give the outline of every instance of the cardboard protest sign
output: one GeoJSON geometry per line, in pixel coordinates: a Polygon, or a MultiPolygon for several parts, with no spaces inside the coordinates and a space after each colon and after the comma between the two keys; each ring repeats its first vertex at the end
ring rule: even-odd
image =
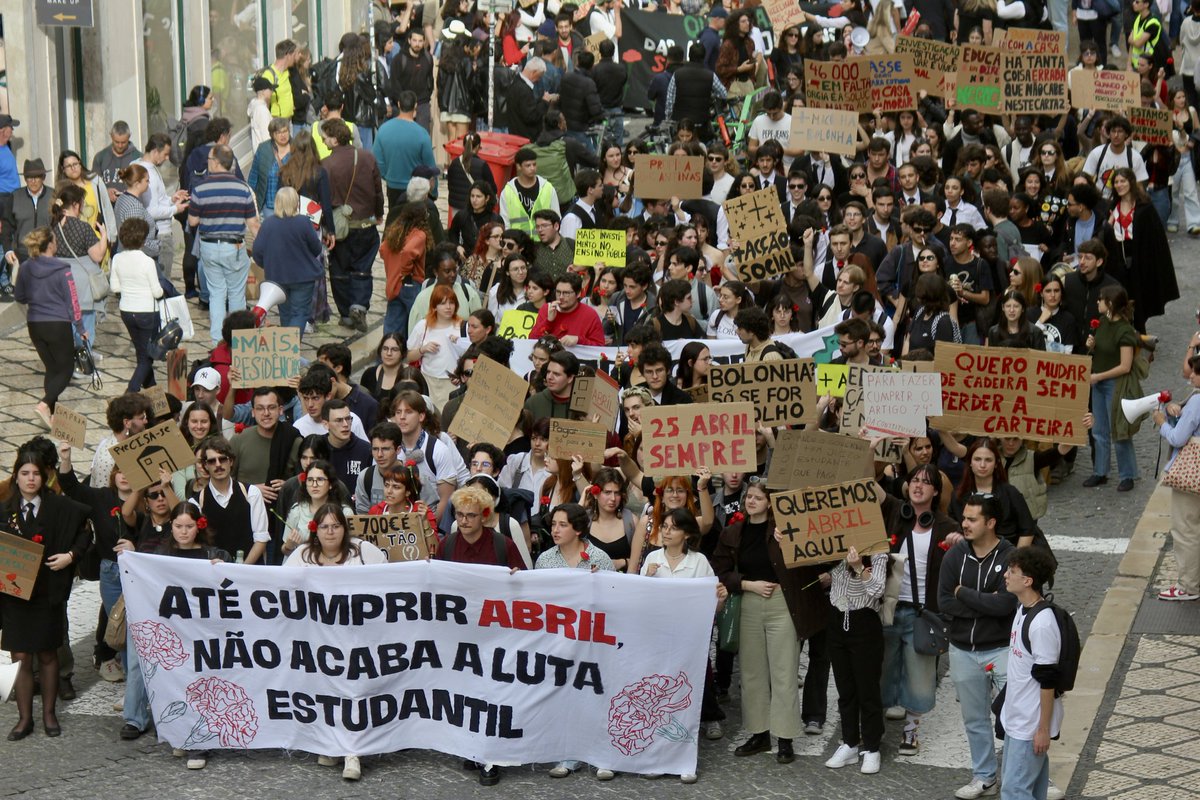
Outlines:
{"type": "Polygon", "coordinates": [[[31,594],[42,563],[44,550],[43,545],[6,532],[0,532],[0,593],[27,600],[31,594]]]}
{"type": "Polygon", "coordinates": [[[1133,130],[1132,139],[1148,145],[1164,145],[1169,146],[1173,144],[1171,114],[1170,109],[1161,109],[1136,105],[1129,108],[1127,117],[1133,130]]]}
{"type": "Polygon", "coordinates": [[[502,447],[509,441],[522,409],[528,392],[528,385],[522,377],[508,368],[488,358],[481,357],[476,362],[463,402],[453,420],[448,431],[452,435],[468,443],[487,442],[502,447]]]}
{"type": "Polygon", "coordinates": [[[182,402],[187,399],[188,383],[188,370],[189,362],[187,356],[187,350],[185,346],[181,345],[174,350],[168,352],[166,357],[167,391],[182,402]]]}
{"type": "Polygon", "coordinates": [[[865,423],[864,374],[868,372],[893,372],[901,370],[908,372],[917,372],[913,361],[898,367],[892,367],[851,364],[847,365],[846,384],[843,397],[839,429],[851,435],[856,435],[865,423]]]}
{"type": "Polygon", "coordinates": [[[644,473],[652,477],[675,475],[689,475],[706,466],[713,472],[752,472],[758,467],[755,443],[754,407],[748,402],[726,403],[711,403],[643,408],[641,415],[643,433],[644,473]]]}
{"type": "Polygon", "coordinates": [[[916,101],[915,90],[912,85],[914,70],[912,56],[904,54],[893,54],[867,57],[870,68],[871,84],[872,109],[881,109],[885,113],[916,109],[916,101]]]}
{"type": "Polygon", "coordinates": [[[573,386],[569,410],[582,412],[588,419],[594,415],[598,416],[600,422],[609,425],[615,424],[618,412],[620,387],[614,379],[601,371],[589,376],[581,375],[576,377],[573,386]]]}
{"type": "Polygon", "coordinates": [[[231,342],[232,368],[240,373],[239,380],[231,384],[236,388],[251,388],[263,386],[283,386],[292,378],[299,377],[301,372],[300,346],[301,342],[301,331],[297,328],[269,327],[271,328],[237,330],[233,331],[231,342]]]}
{"type": "Polygon", "coordinates": [[[863,58],[851,58],[841,62],[827,62],[810,59],[805,59],[805,93],[807,105],[811,107],[846,110],[861,113],[871,111],[871,73],[869,64],[863,58]]]}
{"type": "Polygon", "coordinates": [[[772,426],[817,423],[816,364],[809,358],[800,359],[745,362],[723,366],[711,365],[709,373],[709,398],[713,403],[746,402],[754,404],[756,424],[772,426]]]}
{"type": "Polygon", "coordinates": [[[774,490],[789,490],[871,477],[874,473],[870,444],[867,440],[813,429],[801,430],[788,429],[778,433],[767,477],[767,487],[774,490]]]}
{"type": "Polygon", "coordinates": [[[158,482],[162,468],[171,473],[193,464],[195,459],[193,452],[174,421],[169,420],[109,447],[117,469],[121,470],[136,492],[158,482]]]}
{"type": "MultiPolygon", "coordinates": [[[[796,0],[764,0],[761,7],[766,13],[771,22],[772,31],[780,32],[794,25],[803,25],[806,19],[803,11],[796,0]]],[[[777,32],[776,36],[782,35],[777,32]]]]}
{"type": "Polygon", "coordinates": [[[1134,71],[1106,70],[1089,70],[1083,69],[1069,73],[1072,104],[1077,108],[1109,111],[1124,115],[1133,107],[1140,105],[1140,75],[1134,71]]]}
{"type": "Polygon", "coordinates": [[[955,105],[959,110],[971,108],[987,113],[1003,111],[1003,81],[1002,70],[1003,52],[997,48],[966,44],[961,46],[961,51],[955,83],[955,105]]]}
{"type": "Polygon", "coordinates": [[[693,403],[705,403],[709,402],[709,388],[707,384],[700,384],[695,386],[689,387],[686,390],[692,398],[693,403]]]}
{"type": "Polygon", "coordinates": [[[604,32],[599,32],[591,35],[586,38],[584,44],[587,51],[593,54],[598,62],[601,57],[599,52],[600,44],[609,38],[604,32]]]}
{"type": "Polygon", "coordinates": [[[682,199],[700,199],[703,195],[703,185],[704,158],[700,156],[681,156],[640,154],[634,156],[635,187],[638,196],[643,198],[664,199],[675,197],[682,199]]]}
{"type": "Polygon", "coordinates": [[[570,420],[551,418],[550,423],[548,453],[550,457],[569,461],[578,453],[586,463],[603,463],[607,441],[607,435],[611,424],[605,423],[597,423],[581,420],[570,420]]]}
{"type": "Polygon", "coordinates": [[[863,386],[865,427],[873,433],[882,433],[890,436],[913,437],[927,435],[927,416],[940,416],[942,412],[941,395],[941,375],[935,372],[917,373],[886,373],[871,372],[863,374],[863,386]]]}
{"type": "Polygon", "coordinates": [[[724,207],[729,224],[730,237],[738,241],[740,248],[737,255],[739,279],[748,282],[763,280],[788,271],[793,267],[786,221],[781,209],[778,194],[772,186],[725,201],[724,207]]]}
{"type": "Polygon", "coordinates": [[[912,88],[914,92],[925,91],[931,96],[940,97],[953,96],[952,89],[958,68],[960,52],[959,46],[945,42],[909,36],[896,37],[896,53],[910,55],[913,61],[912,88]],[[947,91],[947,83],[949,83],[951,91],[947,91]]]}
{"type": "Polygon", "coordinates": [[[1024,439],[1059,443],[1086,444],[1088,435],[1081,422],[1089,409],[1091,356],[1066,355],[1040,351],[994,348],[940,342],[935,353],[934,367],[941,372],[943,415],[935,421],[940,430],[994,436],[1018,436],[1024,439]]]}
{"type": "Polygon", "coordinates": [[[537,313],[533,312],[510,309],[503,314],[499,324],[498,335],[506,339],[527,339],[537,321],[537,313]]]}
{"type": "Polygon", "coordinates": [[[801,148],[808,152],[824,152],[849,156],[855,155],[858,136],[858,116],[856,112],[845,110],[808,107],[796,107],[791,112],[790,146],[801,148]]]}
{"type": "Polygon", "coordinates": [[[153,419],[170,414],[170,408],[166,396],[166,392],[163,386],[158,385],[143,388],[140,393],[144,397],[151,402],[152,406],[149,418],[153,419]]]}
{"type": "Polygon", "coordinates": [[[785,540],[780,544],[786,566],[792,567],[838,560],[845,557],[852,546],[860,553],[879,552],[887,549],[887,535],[880,506],[880,489],[874,477],[774,494],[771,499],[776,524],[785,540]]]}
{"type": "Polygon", "coordinates": [[[85,447],[86,439],[87,419],[60,402],[56,404],[53,416],[50,434],[51,438],[69,443],[72,447],[81,448],[85,447]]]}
{"type": "Polygon", "coordinates": [[[574,263],[578,266],[592,266],[599,263],[609,267],[624,267],[626,255],[626,231],[595,228],[582,228],[577,231],[574,246],[574,263]]]}
{"type": "MultiPolygon", "coordinates": [[[[1037,115],[1066,113],[1069,109],[1066,56],[1061,52],[1057,53],[1017,52],[1006,50],[1003,54],[1003,100],[1005,113],[1037,115]]],[[[1044,32],[1037,33],[1058,33],[1052,31],[1044,32]]]]}
{"type": "Polygon", "coordinates": [[[351,536],[370,542],[385,552],[390,563],[424,560],[430,553],[429,540],[431,532],[423,513],[407,512],[398,514],[368,515],[355,515],[348,517],[351,536]]]}
{"type": "Polygon", "coordinates": [[[1067,45],[1065,32],[1061,31],[1030,28],[1010,27],[1005,30],[1005,36],[996,36],[992,47],[1008,52],[1023,52],[1037,54],[1051,54],[1062,55],[1066,53],[1067,45]]]}
{"type": "Polygon", "coordinates": [[[848,368],[846,364],[819,364],[817,374],[817,392],[819,396],[844,397],[847,382],[848,368]]]}

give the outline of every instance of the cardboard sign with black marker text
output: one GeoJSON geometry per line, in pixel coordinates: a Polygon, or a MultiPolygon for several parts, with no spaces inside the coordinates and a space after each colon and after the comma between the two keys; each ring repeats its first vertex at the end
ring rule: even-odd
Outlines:
{"type": "Polygon", "coordinates": [[[887,550],[887,534],[881,511],[882,490],[873,478],[822,486],[817,486],[774,494],[771,499],[775,520],[784,540],[780,544],[785,564],[792,567],[839,560],[854,546],[861,555],[887,550]]]}

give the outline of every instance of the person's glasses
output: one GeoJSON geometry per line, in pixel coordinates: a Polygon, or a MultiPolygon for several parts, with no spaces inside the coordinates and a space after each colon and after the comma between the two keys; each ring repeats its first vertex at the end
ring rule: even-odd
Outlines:
{"type": "Polygon", "coordinates": [[[394,346],[385,346],[381,348],[381,353],[397,353],[401,352],[401,348],[394,346]]]}
{"type": "Polygon", "coordinates": [[[1010,275],[1020,275],[1022,274],[1020,269],[1015,267],[1011,269],[1010,270],[1010,275]]]}
{"type": "Polygon", "coordinates": [[[655,244],[655,248],[662,248],[668,245],[668,240],[658,240],[655,244]]]}
{"type": "Polygon", "coordinates": [[[503,238],[501,237],[503,236],[499,233],[494,233],[488,237],[487,236],[488,240],[497,239],[503,238]]]}
{"type": "Polygon", "coordinates": [[[506,240],[502,242],[502,247],[505,249],[515,249],[517,246],[516,242],[510,240],[506,240]]]}
{"type": "Polygon", "coordinates": [[[478,512],[465,512],[456,510],[455,515],[456,519],[468,521],[477,519],[482,515],[478,512]]]}
{"type": "Polygon", "coordinates": [[[791,190],[795,190],[802,191],[806,190],[806,185],[801,183],[792,183],[794,184],[789,184],[788,188],[791,190]]]}
{"type": "Polygon", "coordinates": [[[868,346],[880,347],[883,341],[878,338],[870,338],[868,341],[868,346]]]}
{"type": "Polygon", "coordinates": [[[931,228],[923,226],[912,226],[911,229],[914,233],[919,234],[928,234],[931,228]]]}
{"type": "Polygon", "coordinates": [[[82,166],[81,162],[77,161],[64,162],[63,167],[65,169],[70,169],[80,167],[82,166]]]}
{"type": "Polygon", "coordinates": [[[318,532],[324,533],[339,532],[345,528],[339,523],[326,523],[318,526],[318,532]]]}
{"type": "Polygon", "coordinates": [[[1046,149],[1041,151],[1040,150],[1040,155],[1045,156],[1057,156],[1057,151],[1054,149],[1046,149]]]}
{"type": "Polygon", "coordinates": [[[209,466],[215,466],[223,464],[227,464],[231,462],[231,458],[229,456],[222,455],[214,457],[207,457],[204,462],[209,466]]]}
{"type": "Polygon", "coordinates": [[[708,155],[706,159],[710,162],[722,162],[726,159],[722,156],[718,155],[708,155]]]}
{"type": "Polygon", "coordinates": [[[686,488],[677,486],[664,487],[663,491],[664,495],[667,494],[686,494],[688,490],[686,488]]]}
{"type": "Polygon", "coordinates": [[[785,34],[785,38],[798,38],[799,35],[798,32],[789,32],[785,34]]]}
{"type": "Polygon", "coordinates": [[[845,348],[850,346],[854,344],[854,340],[845,340],[839,338],[838,342],[839,348],[845,348]]]}
{"type": "Polygon", "coordinates": [[[328,482],[328,478],[319,476],[310,476],[312,475],[306,477],[306,482],[310,484],[320,484],[328,482]]]}
{"type": "Polygon", "coordinates": [[[150,492],[146,492],[145,496],[147,500],[159,500],[165,497],[165,491],[152,491],[150,492]]]}
{"type": "Polygon", "coordinates": [[[493,466],[493,462],[487,460],[483,461],[474,461],[474,460],[470,462],[470,467],[476,469],[491,469],[493,466]]]}
{"type": "Polygon", "coordinates": [[[937,261],[936,255],[926,254],[919,256],[918,260],[922,262],[931,261],[937,261]]]}
{"type": "Polygon", "coordinates": [[[279,410],[279,405],[260,405],[254,407],[254,413],[271,413],[279,410]]]}
{"type": "Polygon", "coordinates": [[[865,173],[852,173],[850,176],[852,180],[860,180],[865,179],[866,176],[865,173]]]}
{"type": "Polygon", "coordinates": [[[473,369],[465,369],[459,374],[463,377],[468,378],[473,377],[473,369]]]}
{"type": "Polygon", "coordinates": [[[832,202],[832,197],[828,195],[821,195],[817,197],[817,202],[832,202]]]}
{"type": "Polygon", "coordinates": [[[574,297],[576,293],[572,290],[556,290],[555,294],[559,297],[574,297]]]}

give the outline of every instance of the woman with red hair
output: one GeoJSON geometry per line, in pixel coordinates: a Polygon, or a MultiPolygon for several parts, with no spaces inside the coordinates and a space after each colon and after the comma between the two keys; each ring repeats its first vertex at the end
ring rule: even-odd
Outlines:
{"type": "Polygon", "coordinates": [[[428,385],[430,398],[439,409],[444,406],[453,387],[451,376],[457,367],[459,336],[461,321],[458,315],[459,302],[452,286],[436,285],[430,297],[428,314],[412,330],[407,343],[410,353],[419,353],[422,373],[428,385]]]}
{"type": "Polygon", "coordinates": [[[706,467],[696,473],[697,482],[694,489],[690,477],[681,475],[664,477],[654,491],[653,497],[648,501],[635,531],[627,571],[631,574],[638,574],[643,556],[662,546],[660,533],[664,518],[672,511],[678,508],[685,508],[698,519],[701,536],[707,535],[714,523],[715,515],[711,495],[707,488],[712,476],[706,467]]]}
{"type": "MultiPolygon", "coordinates": [[[[505,253],[502,248],[503,226],[497,215],[495,220],[486,221],[479,226],[477,238],[472,253],[466,259],[464,266],[464,275],[479,291],[482,297],[486,297],[492,287],[497,284],[502,274],[502,264],[505,253]]],[[[476,195],[473,189],[472,196],[476,195]]]]}

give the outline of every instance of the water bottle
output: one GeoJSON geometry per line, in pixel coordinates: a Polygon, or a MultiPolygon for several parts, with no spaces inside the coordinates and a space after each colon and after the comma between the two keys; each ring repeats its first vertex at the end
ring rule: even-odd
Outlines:
{"type": "Polygon", "coordinates": [[[235,563],[239,564],[243,564],[245,560],[245,554],[243,550],[238,550],[236,553],[235,563]]]}

